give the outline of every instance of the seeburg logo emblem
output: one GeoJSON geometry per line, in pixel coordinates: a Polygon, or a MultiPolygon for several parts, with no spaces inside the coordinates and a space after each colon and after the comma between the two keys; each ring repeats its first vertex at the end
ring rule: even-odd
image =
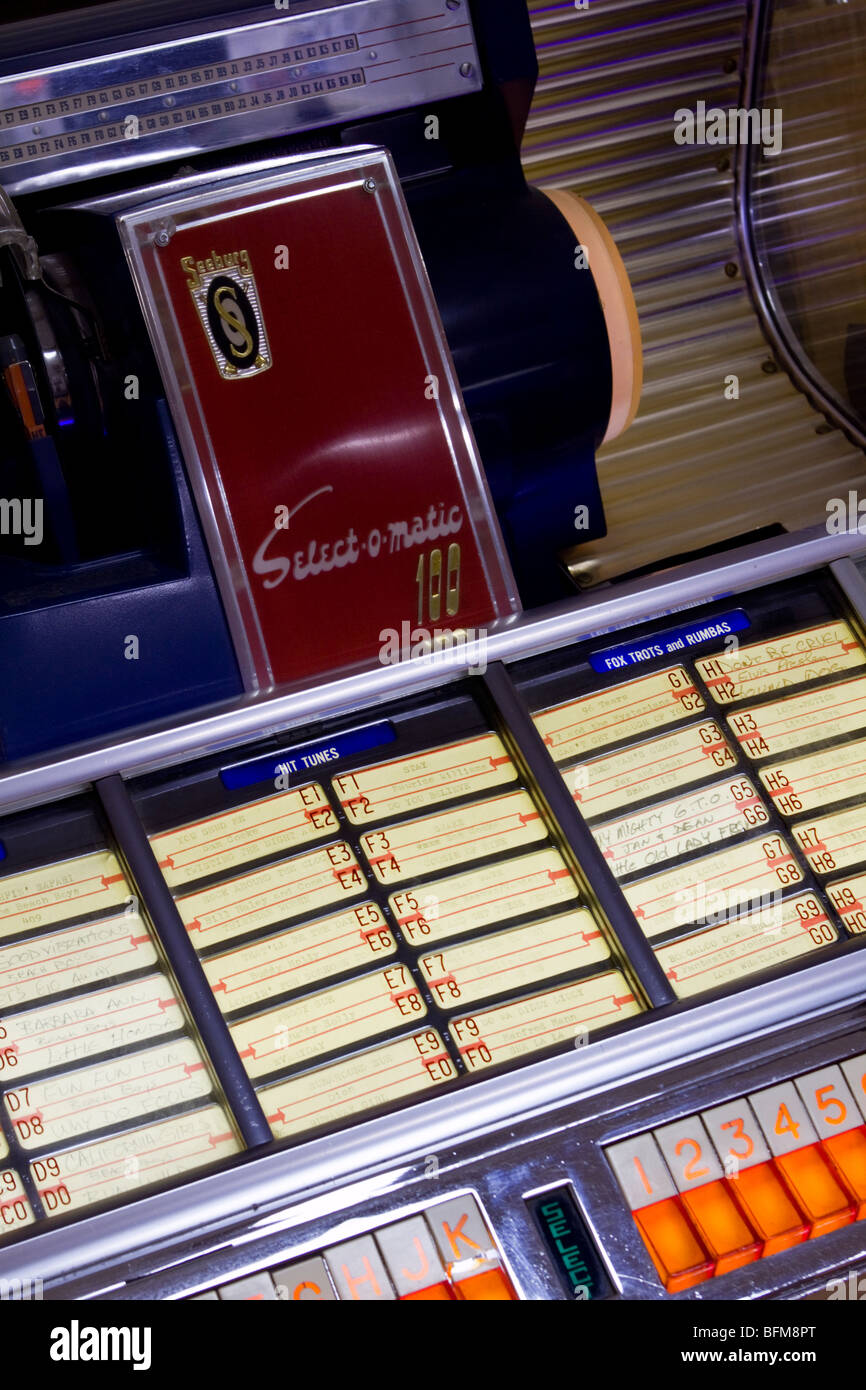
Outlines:
{"type": "Polygon", "coordinates": [[[197,261],[192,257],[183,257],[180,264],[187,276],[187,283],[220,373],[227,381],[252,376],[268,369],[272,364],[255,280],[248,251],[220,254],[212,251],[206,259],[197,261]]]}

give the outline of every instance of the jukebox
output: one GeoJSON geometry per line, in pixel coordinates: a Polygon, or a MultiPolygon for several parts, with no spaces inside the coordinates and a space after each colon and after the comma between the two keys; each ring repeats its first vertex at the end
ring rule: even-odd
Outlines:
{"type": "MultiPolygon", "coordinates": [[[[761,144],[762,112],[793,113],[789,141],[818,140],[799,39],[813,5],[727,7],[725,18],[682,3],[526,5],[525,0],[311,0],[106,3],[70,10],[36,1],[0,28],[0,1277],[15,1296],[87,1301],[685,1301],[844,1298],[866,1264],[866,530],[862,522],[862,307],[839,266],[863,274],[852,226],[864,191],[851,174],[831,217],[793,175],[784,138],[761,144]],[[702,204],[731,198],[703,261],[670,230],[702,204]],[[717,125],[725,140],[674,138],[693,95],[748,119],[717,125]],[[719,77],[685,74],[667,48],[674,19],[706,46],[719,77]],[[666,96],[641,89],[640,56],[652,53],[666,96]],[[606,63],[621,73],[619,99],[602,85],[606,63]]],[[[826,43],[862,59],[862,13],[844,13],[826,43]]],[[[825,97],[840,164],[851,117],[844,93],[825,97]]]]}

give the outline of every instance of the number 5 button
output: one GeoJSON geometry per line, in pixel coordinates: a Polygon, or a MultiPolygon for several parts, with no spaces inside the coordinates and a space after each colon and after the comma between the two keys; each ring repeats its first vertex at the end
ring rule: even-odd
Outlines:
{"type": "Polygon", "coordinates": [[[748,1096],[757,1116],[783,1179],[811,1226],[810,1236],[820,1236],[847,1224],[854,1220],[854,1205],[839,1182],[818,1140],[818,1136],[793,1082],[787,1082],[748,1096]]]}
{"type": "Polygon", "coordinates": [[[699,1117],[694,1116],[654,1130],[654,1134],[680,1192],[683,1204],[694,1223],[702,1241],[716,1264],[716,1277],[760,1258],[762,1246],[736,1200],[733,1188],[725,1180],[723,1171],[706,1130],[699,1117]]]}
{"type": "Polygon", "coordinates": [[[823,1150],[842,1185],[855,1198],[857,1220],[866,1216],[866,1132],[860,1112],[839,1066],[828,1066],[796,1079],[796,1084],[821,1140],[823,1150]]]}

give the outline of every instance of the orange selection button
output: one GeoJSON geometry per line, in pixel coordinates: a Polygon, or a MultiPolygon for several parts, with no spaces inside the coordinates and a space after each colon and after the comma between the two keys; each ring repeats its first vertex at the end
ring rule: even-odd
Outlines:
{"type": "Polygon", "coordinates": [[[854,1219],[854,1205],[837,1180],[819,1144],[814,1143],[777,1157],[776,1164],[798,1205],[812,1224],[811,1237],[821,1236],[851,1223],[854,1219]]]}
{"type": "Polygon", "coordinates": [[[502,1301],[517,1300],[517,1295],[504,1270],[500,1267],[487,1270],[459,1281],[455,1286],[457,1297],[462,1300],[471,1301],[502,1301]]]}
{"type": "Polygon", "coordinates": [[[736,1177],[728,1179],[734,1189],[738,1204],[762,1243],[764,1257],[781,1252],[808,1239],[810,1226],[799,1211],[770,1160],[739,1171],[736,1177]]]}
{"type": "Polygon", "coordinates": [[[714,1272],[714,1264],[699,1241],[681,1205],[679,1198],[671,1197],[634,1211],[634,1218],[648,1251],[659,1274],[662,1283],[670,1294],[690,1288],[711,1278],[714,1272]]]}
{"type": "Polygon", "coordinates": [[[823,1147],[837,1176],[849,1194],[853,1197],[855,1205],[855,1220],[866,1220],[866,1126],[859,1127],[823,1140],[823,1147]]]}
{"type": "Polygon", "coordinates": [[[719,1276],[759,1259],[762,1244],[744,1218],[733,1197],[730,1184],[723,1178],[695,1187],[682,1194],[682,1202],[693,1222],[701,1240],[715,1264],[715,1275],[719,1276]]]}

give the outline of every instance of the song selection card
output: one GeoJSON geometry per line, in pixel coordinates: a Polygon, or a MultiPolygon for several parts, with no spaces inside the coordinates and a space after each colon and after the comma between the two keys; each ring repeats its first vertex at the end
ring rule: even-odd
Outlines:
{"type": "Polygon", "coordinates": [[[0,1048],[7,1065],[0,1066],[0,1074],[10,1077],[17,1089],[20,1081],[38,1072],[59,1067],[72,1067],[91,1057],[108,1052],[119,1052],[155,1037],[184,1029],[184,1016],[169,979],[160,973],[145,979],[4,1017],[0,1026],[5,1034],[0,1048]],[[9,1069],[10,1053],[14,1055],[14,1072],[9,1069]]]}
{"type": "Polygon", "coordinates": [[[783,837],[772,835],[704,856],[696,860],[625,886],[623,892],[643,930],[649,938],[749,907],[755,899],[764,899],[803,881],[804,874],[783,837]]]}
{"type": "Polygon", "coordinates": [[[513,1060],[523,1055],[570,1040],[577,1046],[582,1045],[591,1032],[639,1013],[640,1007],[623,975],[616,970],[584,981],[532,996],[481,1013],[452,1019],[449,1026],[468,1070],[472,1072],[513,1060]]]}
{"type": "Polygon", "coordinates": [[[855,935],[866,933],[866,874],[862,873],[850,878],[827,884],[826,891],[835,908],[848,930],[855,935]]]}
{"type": "Polygon", "coordinates": [[[296,917],[311,914],[363,891],[367,886],[364,874],[350,846],[343,841],[222,882],[210,888],[178,897],[176,901],[179,912],[197,948],[201,950],[296,917]]]}
{"type": "Polygon", "coordinates": [[[423,1093],[454,1079],[457,1073],[439,1032],[432,1028],[411,1036],[397,1040],[267,1087],[259,1092],[259,1097],[275,1137],[280,1138],[339,1122],[414,1094],[423,1093]]]}
{"type": "Polygon", "coordinates": [[[735,650],[696,660],[696,666],[715,701],[723,706],[862,666],[866,663],[866,655],[848,623],[838,620],[788,634],[769,641],[740,646],[735,650]]]}
{"type": "MultiPolygon", "coordinates": [[[[12,1169],[0,1169],[0,1238],[33,1223],[35,1218],[20,1177],[18,1173],[12,1169]]],[[[8,1147],[0,1135],[0,1158],[5,1157],[8,1152],[8,1147]]]]}
{"type": "Polygon", "coordinates": [[[422,955],[419,963],[430,992],[442,1008],[450,1009],[521,989],[528,989],[550,978],[567,974],[576,974],[610,959],[609,948],[591,913],[584,908],[492,934],[462,945],[446,946],[442,950],[422,955]]]}
{"type": "Polygon", "coordinates": [[[720,771],[736,768],[736,758],[719,724],[714,721],[705,721],[631,746],[613,753],[563,769],[563,776],[583,815],[590,819],[653,797],[659,797],[695,782],[704,781],[720,771]]]}
{"type": "Polygon", "coordinates": [[[670,944],[656,948],[656,955],[678,997],[685,998],[725,985],[759,971],[795,961],[836,941],[837,933],[829,922],[817,896],[805,894],[738,917],[723,924],[688,936],[670,944]]]}
{"type": "Polygon", "coordinates": [[[807,857],[812,871],[824,877],[836,871],[853,867],[866,860],[866,804],[812,819],[794,826],[793,834],[807,857]]]}
{"type": "Polygon", "coordinates": [[[848,741],[830,748],[767,766],[760,770],[759,777],[782,815],[791,818],[803,812],[811,812],[857,796],[866,796],[866,739],[848,741]]]}
{"type": "Polygon", "coordinates": [[[223,1110],[215,1104],[162,1121],[130,1130],[123,1134],[32,1160],[30,1169],[47,1215],[52,1218],[113,1197],[127,1196],[140,1187],[174,1178],[180,1174],[241,1152],[241,1146],[223,1110]]]}
{"type": "Polygon", "coordinates": [[[249,1075],[254,1078],[295,1067],[322,1055],[353,1047],[380,1034],[393,1031],[402,1025],[415,1026],[428,1012],[409,967],[397,961],[384,970],[319,992],[232,1025],[231,1035],[249,1075]]]}
{"type": "Polygon", "coordinates": [[[109,1061],[7,1090],[2,1100],[19,1143],[28,1150],[50,1144],[61,1144],[87,1133],[129,1122],[191,1100],[209,1096],[211,1081],[197,1046],[188,1037],[143,1051],[119,1056],[109,1061]]]}
{"type": "Polygon", "coordinates": [[[383,762],[366,769],[335,777],[333,781],[334,790],[348,818],[358,825],[428,808],[437,803],[472,795],[516,780],[516,770],[499,737],[493,733],[486,734],[406,757],[383,762]]]}
{"type": "Polygon", "coordinates": [[[705,711],[706,706],[691,677],[681,665],[665,671],[656,672],[548,709],[534,716],[536,725],[555,760],[559,762],[576,758],[606,745],[655,733],[660,726],[682,720],[686,715],[705,711]]]}
{"type": "Polygon", "coordinates": [[[150,837],[152,847],[168,884],[173,887],[217,874],[264,857],[286,851],[306,842],[338,833],[338,821],[320,785],[312,783],[305,786],[294,788],[150,837]]]}
{"type": "Polygon", "coordinates": [[[613,873],[620,878],[651,870],[664,861],[700,851],[720,842],[742,835],[768,822],[769,816],[752,783],[747,778],[737,778],[721,783],[715,783],[672,800],[651,806],[622,819],[597,825],[592,832],[613,873]]]}
{"type": "Polygon", "coordinates": [[[205,973],[223,1011],[229,1013],[283,994],[302,989],[353,969],[361,969],[393,955],[398,950],[393,934],[381,909],[374,902],[365,902],[342,912],[299,925],[230,952],[211,957],[202,962],[205,973]]]}
{"type": "Polygon", "coordinates": [[[548,848],[436,881],[418,888],[396,892],[389,897],[389,905],[404,937],[410,945],[423,947],[432,942],[464,934],[485,927],[494,926],[521,915],[578,903],[579,894],[571,874],[556,849],[548,848]]]}
{"type": "Polygon", "coordinates": [[[475,801],[454,809],[362,834],[361,844],[371,869],[380,882],[387,883],[409,877],[423,876],[473,860],[505,852],[547,838],[547,830],[530,796],[525,791],[516,791],[489,800],[475,801]]]}
{"type": "Polygon", "coordinates": [[[851,679],[732,713],[727,717],[730,727],[747,756],[754,759],[780,755],[814,743],[856,733],[866,729],[866,676],[858,676],[851,679]]]}
{"type": "Polygon", "coordinates": [[[112,852],[105,850],[69,859],[0,878],[0,939],[39,929],[57,922],[96,913],[129,901],[131,894],[118,860],[112,852]]]}
{"type": "Polygon", "coordinates": [[[127,912],[0,947],[0,1017],[8,1009],[135,972],[157,963],[157,953],[147,925],[138,912],[127,912]]]}

